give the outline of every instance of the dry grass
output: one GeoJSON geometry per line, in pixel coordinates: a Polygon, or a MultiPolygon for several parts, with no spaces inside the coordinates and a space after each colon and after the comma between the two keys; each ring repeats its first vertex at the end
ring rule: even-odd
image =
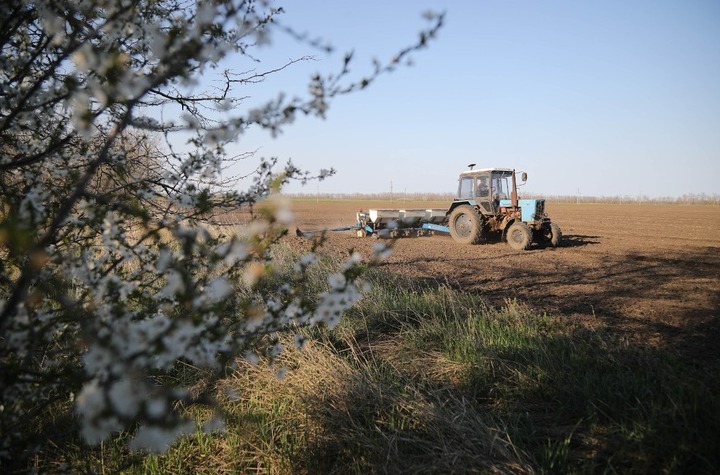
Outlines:
{"type": "Polygon", "coordinates": [[[403,361],[393,356],[391,341],[364,352],[354,341],[345,341],[345,356],[329,343],[316,341],[299,350],[287,349],[281,361],[289,370],[281,380],[276,377],[275,368],[244,363],[226,384],[240,396],[228,405],[245,414],[244,436],[250,436],[247,424],[254,414],[264,414],[250,444],[257,448],[264,447],[254,469],[268,473],[366,473],[370,472],[405,473],[447,473],[475,471],[486,473],[531,473],[532,469],[521,454],[516,452],[506,433],[499,430],[489,414],[479,411],[465,399],[439,385],[434,389],[428,387],[425,378],[446,379],[460,369],[451,364],[450,370],[441,368],[443,359],[429,354],[424,358],[403,361]],[[419,378],[421,365],[432,361],[436,370],[419,378]],[[297,447],[296,451],[279,450],[278,439],[297,447]]]}

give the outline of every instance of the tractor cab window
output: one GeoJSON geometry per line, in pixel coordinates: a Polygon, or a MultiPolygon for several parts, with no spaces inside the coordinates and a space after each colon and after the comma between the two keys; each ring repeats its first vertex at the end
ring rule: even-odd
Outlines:
{"type": "Polygon", "coordinates": [[[461,199],[469,199],[467,200],[473,199],[473,191],[474,181],[473,177],[461,177],[460,180],[458,192],[458,198],[461,199]]]}
{"type": "Polygon", "coordinates": [[[509,181],[510,175],[508,174],[494,173],[492,179],[492,195],[494,200],[502,200],[510,198],[510,186],[509,181]]]}
{"type": "Polygon", "coordinates": [[[476,196],[480,198],[487,198],[490,194],[490,186],[489,181],[490,181],[488,176],[478,176],[477,181],[476,196]]]}

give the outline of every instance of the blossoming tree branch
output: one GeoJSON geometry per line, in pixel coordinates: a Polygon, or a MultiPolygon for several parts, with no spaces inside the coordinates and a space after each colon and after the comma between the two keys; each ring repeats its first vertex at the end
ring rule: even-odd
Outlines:
{"type": "Polygon", "coordinates": [[[255,290],[274,275],[271,249],[285,233],[291,214],[288,203],[275,192],[290,180],[322,179],[332,174],[331,168],[312,175],[287,162],[228,153],[228,144],[242,142],[243,133],[252,128],[267,128],[269,138],[301,115],[323,116],[334,98],[361,90],[402,64],[434,37],[444,21],[442,15],[427,14],[428,26],[410,46],[399,50],[386,63],[374,62],[363,76],[350,75],[351,53],[340,60],[335,74],[310,76],[306,97],[288,97],[278,90],[277,98],[251,110],[243,105],[243,86],[290,67],[302,57],[264,72],[237,73],[214,68],[231,55],[251,58],[258,45],[271,43],[274,35],[288,35],[296,41],[307,41],[282,21],[282,9],[267,1],[220,0],[198,1],[143,0],[6,0],[0,12],[0,304],[0,456],[6,456],[23,441],[21,432],[52,404],[73,399],[85,441],[95,444],[118,432],[132,429],[131,447],[161,451],[179,435],[196,430],[179,409],[185,403],[214,405],[210,397],[165,383],[158,377],[183,361],[221,378],[238,358],[257,359],[265,350],[270,359],[283,349],[272,335],[315,325],[336,326],[343,312],[362,296],[360,256],[352,254],[341,271],[330,276],[326,292],[309,296],[303,277],[317,260],[312,252],[295,265],[295,278],[274,290],[269,298],[255,290]],[[267,203],[244,232],[225,235],[212,230],[213,219],[220,213],[251,206],[260,199],[267,203]],[[221,174],[234,160],[257,160],[254,176],[234,179],[221,174]],[[200,79],[216,73],[221,86],[197,93],[200,79]],[[178,111],[168,120],[158,109],[178,111]]]}

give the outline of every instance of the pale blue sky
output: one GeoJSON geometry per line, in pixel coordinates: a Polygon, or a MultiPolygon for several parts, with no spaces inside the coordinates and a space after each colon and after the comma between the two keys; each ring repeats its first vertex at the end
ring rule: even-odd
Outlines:
{"type": "MultiPolygon", "coordinates": [[[[335,44],[336,52],[329,56],[276,35],[272,47],[261,51],[259,69],[276,67],[284,60],[312,53],[318,60],[299,65],[250,90],[248,105],[268,99],[278,90],[302,94],[310,73],[338,71],[345,51],[356,50],[352,70],[359,75],[371,70],[371,57],[385,58],[413,41],[424,22],[419,14],[428,9],[446,12],[446,24],[431,47],[413,55],[414,65],[382,78],[364,92],[340,98],[332,104],[326,119],[302,118],[275,140],[266,134],[249,133],[237,146],[244,150],[260,147],[260,155],[291,159],[300,167],[315,171],[333,166],[338,174],[318,185],[321,193],[346,192],[372,193],[389,191],[391,184],[396,192],[455,192],[458,173],[473,161],[480,167],[510,167],[529,172],[527,190],[547,194],[679,196],[686,193],[720,194],[720,2],[716,0],[578,1],[324,1],[286,2],[283,22],[335,44]]],[[[293,184],[286,191],[315,193],[319,188],[314,184],[304,188],[293,184]]],[[[236,69],[247,69],[248,64],[237,64],[236,69]]]]}

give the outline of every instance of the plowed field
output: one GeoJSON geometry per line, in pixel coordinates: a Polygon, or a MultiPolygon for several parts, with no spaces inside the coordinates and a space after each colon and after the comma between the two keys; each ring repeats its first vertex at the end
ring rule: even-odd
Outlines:
{"type": "MultiPolygon", "coordinates": [[[[546,211],[562,229],[565,238],[559,248],[536,248],[523,252],[514,251],[505,243],[466,245],[455,243],[448,234],[397,239],[392,255],[380,265],[387,271],[446,284],[456,289],[481,295],[494,305],[500,305],[507,299],[516,299],[536,310],[590,326],[604,326],[632,340],[673,347],[692,360],[717,368],[720,361],[720,214],[720,207],[710,205],[600,204],[547,204],[546,211]]],[[[356,210],[370,208],[423,208],[444,206],[434,202],[401,202],[313,201],[294,202],[297,226],[304,231],[354,224],[356,210]]],[[[329,232],[325,250],[345,254],[350,247],[370,256],[375,238],[358,238],[354,231],[329,232]]],[[[309,246],[309,240],[292,235],[289,239],[295,246],[309,246]]]]}

